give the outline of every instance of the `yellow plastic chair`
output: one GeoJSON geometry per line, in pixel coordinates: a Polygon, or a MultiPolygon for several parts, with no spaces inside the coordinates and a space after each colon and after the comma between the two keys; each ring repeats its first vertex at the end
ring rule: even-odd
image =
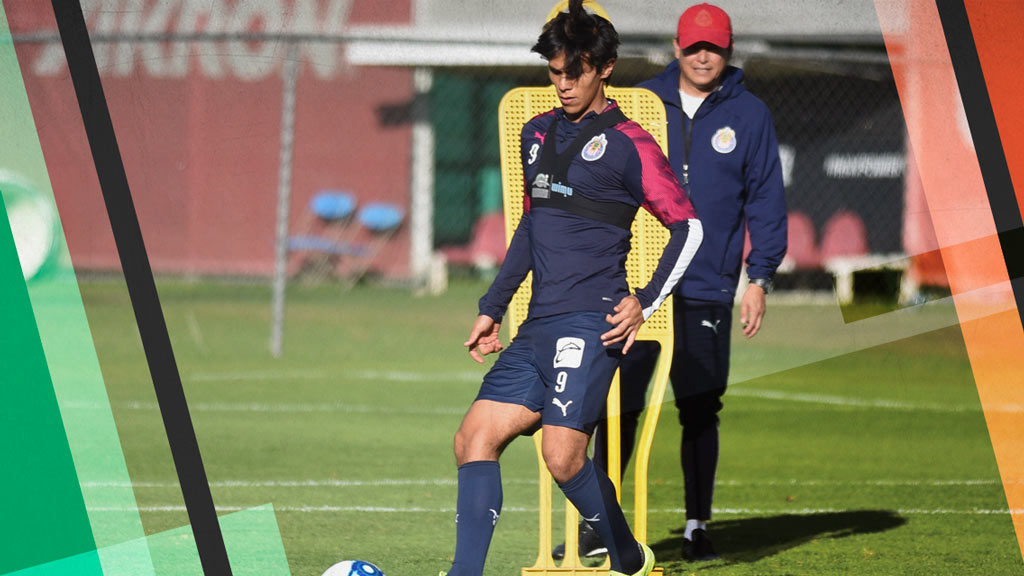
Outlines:
{"type": "MultiPolygon", "coordinates": [[[[517,88],[507,93],[499,105],[499,116],[503,194],[507,242],[511,239],[523,212],[523,176],[520,155],[520,136],[523,125],[532,118],[559,105],[553,86],[517,88]]],[[[638,340],[660,342],[661,350],[646,414],[636,449],[634,533],[639,541],[647,542],[647,485],[648,467],[655,430],[667,386],[673,348],[672,301],[670,297],[644,324],[638,334],[638,340]]],[[[597,575],[609,573],[608,561],[597,567],[585,567],[578,558],[578,511],[567,501],[565,516],[565,559],[558,564],[552,557],[552,480],[541,455],[541,431],[534,435],[538,459],[540,484],[539,549],[535,565],[522,568],[522,575],[597,575]]],[[[650,280],[670,233],[652,216],[641,208],[632,227],[632,249],[627,260],[627,278],[631,287],[643,286],[650,280]]],[[[663,152],[667,152],[667,136],[664,107],[658,96],[644,89],[607,87],[606,96],[617,101],[624,114],[653,135],[663,152]]],[[[616,372],[609,395],[607,408],[609,435],[609,475],[621,496],[621,475],[619,421],[619,378],[616,372]]],[[[527,318],[531,276],[527,276],[512,301],[507,315],[511,338],[515,336],[518,326],[527,318]]]]}

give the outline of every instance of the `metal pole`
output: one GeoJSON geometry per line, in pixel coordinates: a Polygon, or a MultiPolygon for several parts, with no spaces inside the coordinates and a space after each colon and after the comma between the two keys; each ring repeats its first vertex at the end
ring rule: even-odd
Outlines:
{"type": "Polygon", "coordinates": [[[435,147],[434,131],[430,119],[429,95],[432,87],[433,74],[430,68],[421,67],[415,69],[413,78],[415,93],[411,158],[410,223],[410,266],[415,288],[421,289],[427,286],[430,272],[433,248],[434,157],[435,147]]]}
{"type": "Polygon", "coordinates": [[[277,213],[275,249],[275,264],[273,284],[272,319],[270,349],[273,358],[281,357],[283,348],[284,310],[286,286],[287,247],[288,241],[291,186],[292,154],[294,131],[295,94],[299,63],[299,52],[297,42],[289,42],[283,66],[283,87],[277,213]]]}

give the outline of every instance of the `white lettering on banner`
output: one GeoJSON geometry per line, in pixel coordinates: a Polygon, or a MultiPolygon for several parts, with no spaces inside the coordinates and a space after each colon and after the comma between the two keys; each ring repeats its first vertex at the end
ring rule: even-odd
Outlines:
{"type": "MultiPolygon", "coordinates": [[[[317,0],[298,0],[294,8],[294,16],[292,30],[300,32],[317,30],[326,35],[336,35],[343,32],[353,0],[333,0],[329,3],[325,12],[321,15],[317,14],[317,0]]],[[[321,79],[327,79],[333,76],[338,67],[339,46],[330,42],[313,42],[303,44],[300,50],[302,59],[310,62],[316,76],[321,79]]]]}
{"type": "Polygon", "coordinates": [[[904,173],[906,165],[904,153],[888,153],[832,154],[824,160],[824,170],[828,177],[840,179],[857,178],[871,178],[875,179],[898,178],[904,173]]]}
{"type": "MultiPolygon", "coordinates": [[[[89,29],[91,35],[114,34],[117,16],[120,11],[120,0],[83,0],[81,3],[86,22],[93,22],[89,29]]],[[[37,76],[56,76],[66,69],[66,60],[62,44],[58,42],[46,44],[33,66],[33,70],[37,76]]],[[[108,70],[111,44],[98,43],[93,46],[94,55],[101,75],[108,70]]]]}
{"type": "MultiPolygon", "coordinates": [[[[93,37],[142,36],[169,33],[182,35],[263,33],[336,36],[343,34],[353,0],[167,0],[83,0],[83,11],[93,37]]],[[[93,47],[100,74],[126,77],[141,72],[157,78],[185,78],[194,66],[204,78],[218,79],[230,75],[244,81],[258,81],[275,74],[285,54],[284,43],[277,40],[257,42],[239,39],[222,41],[142,42],[120,40],[113,42],[94,42],[93,47]]],[[[299,53],[300,59],[309,63],[316,77],[326,80],[335,76],[340,66],[339,43],[327,41],[301,43],[299,53]]],[[[62,45],[56,42],[46,44],[31,67],[37,76],[55,76],[65,72],[66,62],[62,45]]]]}
{"type": "MultiPolygon", "coordinates": [[[[148,73],[156,77],[164,77],[169,76],[172,60],[166,53],[162,44],[153,42],[136,42],[125,40],[116,43],[113,71],[116,76],[126,76],[134,74],[137,56],[148,73]]],[[[165,33],[169,28],[173,8],[177,8],[177,2],[171,1],[159,2],[153,5],[148,13],[144,11],[146,0],[125,0],[125,5],[122,11],[124,15],[117,32],[124,35],[140,35],[165,33]]]]}
{"type": "MultiPolygon", "coordinates": [[[[240,79],[253,81],[268,77],[280,60],[274,56],[280,43],[275,42],[264,42],[254,43],[244,40],[229,40],[227,44],[227,55],[231,59],[234,72],[240,79]]],[[[256,24],[261,22],[265,33],[273,34],[282,33],[282,18],[280,0],[263,0],[259,2],[243,2],[239,4],[225,31],[229,33],[240,34],[254,31],[256,24]]],[[[283,55],[284,50],[278,54],[283,55]]]]}
{"type": "Polygon", "coordinates": [[[36,76],[55,76],[59,74],[65,64],[65,57],[62,44],[54,42],[45,44],[40,55],[36,60],[33,66],[33,71],[36,76]]]}
{"type": "MultiPolygon", "coordinates": [[[[116,30],[118,13],[119,13],[118,0],[94,0],[89,3],[93,5],[93,13],[97,15],[94,27],[96,34],[113,34],[116,30]]],[[[106,43],[97,47],[94,51],[97,67],[101,74],[108,71],[111,64],[113,45],[106,43]]],[[[58,45],[59,54],[63,64],[64,56],[62,48],[58,45]]]]}
{"type": "MultiPolygon", "coordinates": [[[[183,54],[176,59],[172,49],[179,44],[174,43],[170,44],[147,43],[143,45],[144,62],[148,65],[147,69],[156,77],[183,77],[187,72],[187,53],[183,49],[183,54]]],[[[144,25],[143,32],[149,34],[168,29],[171,19],[173,2],[161,3],[161,8],[155,9],[148,20],[144,25]]],[[[188,48],[185,44],[182,48],[188,48]]]]}
{"type": "MultiPolygon", "coordinates": [[[[185,34],[192,32],[218,33],[224,29],[228,16],[221,0],[184,0],[184,5],[177,32],[185,34]],[[200,25],[205,21],[205,26],[200,25]]],[[[203,76],[214,79],[222,78],[224,73],[219,54],[221,52],[219,43],[175,43],[174,47],[180,51],[180,78],[188,74],[190,48],[197,54],[200,64],[200,71],[203,76]]]]}
{"type": "MultiPolygon", "coordinates": [[[[112,68],[115,76],[125,76],[133,72],[135,59],[135,48],[142,48],[139,43],[127,41],[121,41],[114,44],[112,68]]],[[[140,31],[143,16],[144,0],[123,0],[122,13],[120,24],[118,31],[121,34],[140,31]]]]}

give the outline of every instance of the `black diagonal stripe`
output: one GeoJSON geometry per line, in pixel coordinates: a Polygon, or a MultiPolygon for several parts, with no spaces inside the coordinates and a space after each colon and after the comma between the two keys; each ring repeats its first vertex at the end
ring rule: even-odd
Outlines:
{"type": "Polygon", "coordinates": [[[1024,231],[1024,227],[999,133],[965,6],[963,0],[937,0],[937,6],[979,163],[1018,310],[1024,324],[1024,231]]]}
{"type": "Polygon", "coordinates": [[[112,229],[175,465],[204,573],[208,576],[231,575],[230,565],[170,341],[119,150],[80,3],[76,0],[52,0],[55,15],[112,229]]]}

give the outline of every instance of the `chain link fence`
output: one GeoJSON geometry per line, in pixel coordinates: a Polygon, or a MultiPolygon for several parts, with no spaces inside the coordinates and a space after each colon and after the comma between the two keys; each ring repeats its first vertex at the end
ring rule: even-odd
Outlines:
{"type": "MultiPolygon", "coordinates": [[[[419,283],[423,257],[434,250],[448,255],[448,270],[492,271],[501,258],[502,229],[488,224],[502,211],[497,112],[502,95],[515,86],[548,84],[543,65],[364,64],[353,60],[359,40],[307,10],[278,22],[280,30],[222,30],[184,29],[182,23],[163,22],[179,32],[149,32],[139,23],[162,15],[155,7],[141,13],[110,13],[94,1],[87,13],[97,59],[154,269],[159,273],[240,278],[262,282],[274,273],[285,236],[305,241],[294,245],[316,251],[322,278],[347,274],[343,261],[371,253],[359,272],[390,282],[419,283]],[[325,192],[348,195],[352,213],[328,222],[316,214],[316,199],[325,192]],[[360,209],[384,203],[398,210],[384,236],[358,219],[360,209]],[[429,129],[432,145],[418,148],[417,137],[429,129]],[[416,200],[427,189],[426,208],[416,200]]],[[[745,69],[747,87],[771,108],[778,133],[791,222],[790,254],[783,266],[794,287],[830,288],[825,264],[832,255],[875,256],[894,259],[905,253],[905,131],[900,102],[882,45],[814,48],[747,41],[738,43],[733,62],[745,69]]],[[[79,122],[59,39],[33,7],[11,21],[27,90],[37,117],[44,151],[63,168],[52,172],[53,187],[75,265],[80,271],[118,269],[110,233],[95,223],[105,219],[84,136],[73,129],[79,122]]],[[[611,81],[629,87],[658,73],[671,57],[668,41],[628,39],[611,81]]],[[[295,276],[308,268],[302,250],[288,251],[288,273],[295,276]]],[[[324,15],[343,3],[331,2],[320,7],[324,15]]]]}
{"type": "MultiPolygon", "coordinates": [[[[903,253],[905,150],[905,128],[898,94],[884,50],[863,50],[858,58],[845,60],[825,50],[811,54],[765,53],[734,60],[744,69],[746,87],[768,105],[776,124],[791,224],[791,253],[783,267],[782,287],[831,289],[831,280],[824,270],[826,261],[835,256],[873,255],[898,259],[903,253]]],[[[544,70],[497,69],[455,69],[436,71],[432,93],[431,120],[436,132],[434,237],[436,246],[458,255],[452,265],[475,265],[456,248],[474,244],[474,223],[500,207],[500,179],[498,169],[497,106],[504,91],[522,84],[542,85],[548,82],[544,70]]],[[[611,81],[617,85],[632,85],[660,72],[662,62],[626,57],[619,62],[611,81]]]]}

